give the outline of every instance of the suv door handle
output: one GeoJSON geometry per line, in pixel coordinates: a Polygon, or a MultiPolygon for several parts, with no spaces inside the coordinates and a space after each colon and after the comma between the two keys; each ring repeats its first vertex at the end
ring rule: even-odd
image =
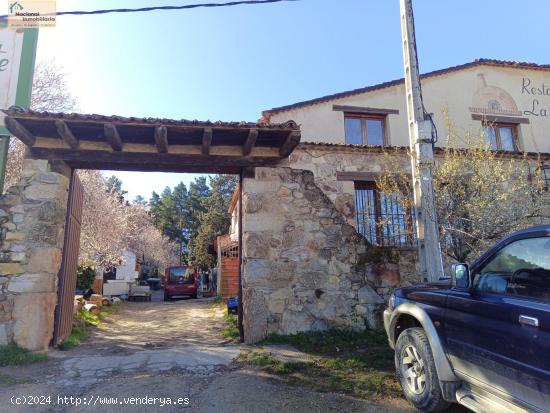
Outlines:
{"type": "Polygon", "coordinates": [[[539,327],[539,322],[538,318],[522,315],[520,315],[519,318],[519,323],[522,324],[534,327],[539,327]]]}

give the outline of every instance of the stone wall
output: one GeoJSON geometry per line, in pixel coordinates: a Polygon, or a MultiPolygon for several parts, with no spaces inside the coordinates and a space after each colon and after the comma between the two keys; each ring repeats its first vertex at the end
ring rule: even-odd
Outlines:
{"type": "Polygon", "coordinates": [[[12,187],[0,199],[0,344],[14,342],[22,347],[33,350],[47,349],[53,333],[54,313],[57,297],[57,278],[61,263],[65,220],[69,183],[69,178],[62,174],[54,172],[46,160],[33,160],[25,159],[23,167],[22,175],[17,185],[12,187]]]}
{"type": "MultiPolygon", "coordinates": [[[[355,207],[354,182],[350,180],[337,180],[337,172],[366,172],[374,175],[382,173],[387,162],[381,148],[373,147],[331,145],[321,145],[304,143],[299,145],[285,161],[281,162],[279,166],[286,166],[296,169],[308,170],[312,172],[317,185],[333,203],[337,209],[343,214],[349,224],[355,226],[355,207]]],[[[410,171],[410,161],[407,154],[395,152],[395,157],[404,171],[410,171]]]]}
{"type": "Polygon", "coordinates": [[[311,171],[282,168],[255,168],[255,178],[245,178],[243,188],[243,294],[245,337],[247,342],[255,342],[272,333],[293,334],[302,331],[336,328],[360,329],[381,327],[380,311],[388,292],[401,282],[398,265],[400,257],[371,246],[357,233],[330,199],[317,185],[311,171]]]}

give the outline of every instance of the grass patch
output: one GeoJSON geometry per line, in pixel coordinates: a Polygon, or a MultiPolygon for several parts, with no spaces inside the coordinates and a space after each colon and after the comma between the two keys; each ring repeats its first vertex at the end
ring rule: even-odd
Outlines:
{"type": "Polygon", "coordinates": [[[0,367],[6,366],[23,365],[35,363],[40,362],[47,360],[47,354],[35,353],[26,349],[24,349],[14,344],[0,346],[0,367]]]}
{"type": "Polygon", "coordinates": [[[322,391],[334,391],[346,393],[363,399],[379,399],[389,397],[396,397],[401,395],[401,389],[395,378],[393,359],[393,351],[388,347],[386,337],[381,333],[370,331],[363,332],[333,331],[324,332],[311,332],[288,336],[272,336],[259,344],[289,344],[312,356],[311,361],[303,362],[283,362],[264,352],[253,352],[242,357],[241,361],[245,361],[260,367],[266,372],[277,375],[289,382],[296,384],[306,384],[322,391]]]}
{"type": "Polygon", "coordinates": [[[240,337],[238,327],[238,320],[236,315],[231,314],[225,313],[226,326],[222,332],[222,336],[226,339],[234,341],[240,340],[240,337]]]}
{"type": "Polygon", "coordinates": [[[120,308],[120,304],[113,304],[110,306],[105,306],[103,307],[99,316],[94,315],[82,308],[75,316],[71,334],[58,345],[59,350],[67,350],[80,344],[88,338],[91,329],[99,327],[103,318],[118,312],[120,308]]]}
{"type": "Polygon", "coordinates": [[[71,334],[61,342],[57,347],[61,350],[67,350],[74,347],[78,345],[83,341],[89,336],[89,328],[83,325],[79,325],[75,324],[73,326],[71,334]]]}
{"type": "Polygon", "coordinates": [[[226,325],[222,331],[221,334],[224,339],[234,341],[239,341],[240,337],[238,327],[238,319],[237,315],[228,313],[226,303],[221,301],[221,299],[217,298],[210,303],[213,307],[217,309],[221,309],[224,313],[224,317],[226,322],[226,325]]]}

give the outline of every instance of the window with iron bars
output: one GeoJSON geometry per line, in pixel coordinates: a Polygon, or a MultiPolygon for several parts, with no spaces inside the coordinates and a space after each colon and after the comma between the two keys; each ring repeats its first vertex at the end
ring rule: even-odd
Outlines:
{"type": "Polygon", "coordinates": [[[545,188],[550,190],[550,165],[543,165],[541,168],[545,185],[545,188]]]}
{"type": "Polygon", "coordinates": [[[406,208],[403,204],[404,193],[395,193],[388,195],[377,189],[375,182],[355,182],[355,193],[356,215],[357,232],[361,234],[371,243],[379,246],[400,247],[412,247],[416,246],[416,233],[413,216],[414,212],[411,208],[406,208]]]}

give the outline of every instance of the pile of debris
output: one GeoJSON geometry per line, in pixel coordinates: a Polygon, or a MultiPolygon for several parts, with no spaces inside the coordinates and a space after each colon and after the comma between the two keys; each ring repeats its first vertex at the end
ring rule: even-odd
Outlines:
{"type": "Polygon", "coordinates": [[[106,297],[100,294],[86,294],[84,295],[75,295],[74,304],[74,312],[75,314],[83,309],[96,316],[100,314],[103,307],[112,305],[121,301],[118,297],[106,297]]]}

